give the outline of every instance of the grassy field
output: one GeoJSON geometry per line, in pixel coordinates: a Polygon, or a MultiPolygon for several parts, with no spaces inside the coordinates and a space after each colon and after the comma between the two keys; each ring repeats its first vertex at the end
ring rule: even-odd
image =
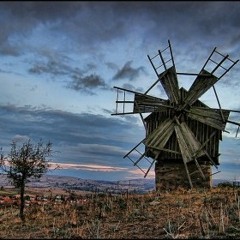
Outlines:
{"type": "MultiPolygon", "coordinates": [[[[135,239],[180,238],[184,239],[193,238],[240,238],[240,188],[222,187],[218,187],[210,190],[198,189],[188,190],[180,189],[176,191],[168,192],[152,192],[142,195],[130,194],[112,195],[105,193],[79,193],[75,195],[76,201],[70,201],[59,203],[48,203],[36,204],[26,207],[26,221],[23,225],[18,216],[18,206],[0,206],[0,238],[11,239],[37,239],[51,238],[60,239],[64,238],[87,239],[135,239]]],[[[57,190],[53,194],[64,193],[57,190]]],[[[30,192],[36,194],[37,188],[30,192]]]]}

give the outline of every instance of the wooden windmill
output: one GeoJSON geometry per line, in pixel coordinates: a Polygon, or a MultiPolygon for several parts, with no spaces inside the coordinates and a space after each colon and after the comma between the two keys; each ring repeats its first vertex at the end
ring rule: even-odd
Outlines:
{"type": "Polygon", "coordinates": [[[142,140],[123,157],[130,159],[135,166],[139,167],[145,178],[155,162],[156,189],[173,188],[179,186],[187,187],[200,186],[211,186],[211,166],[219,166],[219,140],[222,140],[222,133],[225,129],[227,123],[231,123],[239,126],[240,124],[229,120],[230,112],[240,112],[235,110],[222,109],[220,103],[216,90],[214,86],[238,61],[234,61],[214,48],[207,60],[198,74],[190,73],[180,73],[176,71],[171,45],[169,40],[168,45],[163,51],[158,50],[157,56],[148,58],[157,76],[157,80],[143,93],[138,92],[114,86],[117,91],[116,110],[112,115],[139,114],[143,122],[146,132],[146,137],[142,140]],[[198,99],[212,87],[213,88],[219,108],[210,108],[198,99]],[[182,87],[179,88],[177,75],[197,75],[188,91],[182,87]],[[164,99],[149,95],[149,91],[155,87],[159,82],[165,90],[168,99],[164,99]],[[145,172],[139,165],[139,162],[147,159],[149,166],[145,172]],[[126,94],[133,94],[133,101],[126,100],[126,94]],[[132,111],[126,112],[126,104],[132,104],[132,111]],[[141,145],[143,145],[144,152],[138,151],[141,145]],[[146,118],[142,115],[146,113],[150,114],[146,118]]]}

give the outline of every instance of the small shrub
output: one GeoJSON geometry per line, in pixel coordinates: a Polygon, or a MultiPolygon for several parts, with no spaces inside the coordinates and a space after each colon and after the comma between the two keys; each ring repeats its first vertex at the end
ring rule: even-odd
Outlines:
{"type": "Polygon", "coordinates": [[[227,181],[225,182],[220,183],[216,186],[221,187],[233,187],[233,184],[227,181]]]}
{"type": "Polygon", "coordinates": [[[120,197],[117,201],[120,209],[123,210],[127,208],[127,204],[125,200],[121,198],[120,197]]]}

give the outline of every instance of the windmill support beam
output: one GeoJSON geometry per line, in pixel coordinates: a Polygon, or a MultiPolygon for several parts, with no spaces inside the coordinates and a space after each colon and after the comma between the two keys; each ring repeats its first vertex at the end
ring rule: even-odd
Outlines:
{"type": "MultiPolygon", "coordinates": [[[[152,86],[151,84],[151,87],[143,94],[147,94],[160,80],[159,77],[159,75],[156,75],[158,76],[158,78],[152,86]]],[[[162,76],[163,77],[167,74],[167,70],[162,76]]]]}
{"type": "Polygon", "coordinates": [[[178,72],[175,74],[180,75],[187,75],[198,76],[202,76],[207,77],[205,76],[210,76],[210,74],[204,74],[190,73],[184,73],[178,72]]]}
{"type": "Polygon", "coordinates": [[[238,126],[235,137],[237,137],[239,130],[239,126],[238,126]]]}
{"type": "Polygon", "coordinates": [[[123,158],[127,157],[130,153],[132,153],[139,145],[140,147],[140,143],[141,144],[145,141],[145,137],[143,140],[139,142],[136,146],[129,151],[123,158]]]}
{"type": "Polygon", "coordinates": [[[211,53],[207,60],[203,66],[200,72],[204,69],[210,59],[214,53],[216,49],[216,46],[211,53]]]}
{"type": "Polygon", "coordinates": [[[240,123],[234,122],[236,121],[227,120],[226,122],[234,124],[240,126],[240,123]]]}
{"type": "Polygon", "coordinates": [[[214,94],[215,94],[217,101],[220,111],[223,123],[224,121],[225,123],[225,120],[222,109],[221,110],[221,105],[219,100],[214,84],[213,86],[214,94]]]}
{"type": "Polygon", "coordinates": [[[229,69],[222,74],[219,78],[220,80],[233,66],[240,60],[238,60],[234,62],[229,69]]]}
{"type": "Polygon", "coordinates": [[[137,94],[140,94],[145,95],[143,93],[139,93],[139,92],[127,89],[115,86],[112,88],[114,88],[124,91],[137,94]]]}
{"type": "Polygon", "coordinates": [[[176,154],[181,155],[181,152],[172,150],[170,149],[162,148],[154,146],[149,145],[148,147],[154,149],[161,151],[172,153],[176,154]]]}
{"type": "MultiPolygon", "coordinates": [[[[217,132],[215,130],[210,136],[201,146],[198,151],[194,154],[194,158],[197,157],[198,153],[201,151],[202,151],[205,146],[217,132]]],[[[208,152],[204,150],[205,153],[209,159],[212,164],[216,167],[216,165],[212,159],[212,157],[211,159],[207,153],[208,152]]]]}
{"type": "Polygon", "coordinates": [[[226,55],[217,65],[212,71],[211,74],[213,74],[221,65],[228,57],[230,55],[226,55]]]}
{"type": "Polygon", "coordinates": [[[201,174],[203,179],[205,180],[206,179],[204,174],[203,173],[203,172],[196,158],[194,158],[195,163],[198,169],[201,174]]]}
{"type": "Polygon", "coordinates": [[[111,114],[112,116],[117,115],[124,115],[133,114],[137,114],[137,112],[126,112],[124,113],[113,113],[111,114]]]}
{"type": "Polygon", "coordinates": [[[169,44],[170,51],[172,62],[172,63],[175,69],[175,64],[173,56],[171,44],[169,39],[168,41],[168,45],[169,44]]]}
{"type": "Polygon", "coordinates": [[[159,55],[163,64],[165,70],[167,70],[167,68],[162,55],[159,49],[158,51],[159,55]]]}
{"type": "MultiPolygon", "coordinates": [[[[146,174],[143,170],[142,168],[137,165],[136,166],[145,174],[146,174]]],[[[133,162],[134,165],[134,162],[128,155],[127,158],[132,162],[133,162]]]]}
{"type": "Polygon", "coordinates": [[[147,175],[152,167],[156,160],[153,159],[152,163],[151,164],[146,172],[144,176],[145,179],[147,175]]]}
{"type": "Polygon", "coordinates": [[[152,60],[148,54],[147,56],[148,58],[157,76],[158,76],[158,73],[152,61],[152,60]]]}
{"type": "Polygon", "coordinates": [[[134,166],[136,166],[143,157],[144,159],[145,154],[144,152],[136,162],[134,162],[134,166]]]}
{"type": "Polygon", "coordinates": [[[147,130],[147,128],[146,124],[144,120],[141,112],[137,102],[135,102],[136,106],[139,111],[140,116],[144,126],[145,130],[147,130]]]}
{"type": "Polygon", "coordinates": [[[218,171],[214,173],[209,176],[212,176],[216,174],[221,172],[222,171],[218,171]]]}
{"type": "Polygon", "coordinates": [[[188,179],[191,189],[193,188],[193,186],[189,171],[187,165],[187,164],[184,159],[183,161],[187,175],[188,179]]]}

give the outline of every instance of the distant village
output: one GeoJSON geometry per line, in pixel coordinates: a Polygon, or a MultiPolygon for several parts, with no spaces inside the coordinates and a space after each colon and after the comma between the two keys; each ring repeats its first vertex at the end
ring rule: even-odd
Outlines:
{"type": "MultiPolygon", "coordinates": [[[[92,197],[92,194],[125,194],[136,193],[141,194],[150,191],[154,190],[154,181],[144,179],[113,182],[109,181],[104,181],[86,180],[78,178],[71,177],[55,176],[44,176],[40,179],[34,179],[26,185],[27,189],[34,189],[39,193],[33,194],[28,194],[26,190],[25,197],[25,206],[27,207],[31,205],[63,204],[67,202],[72,204],[83,205],[86,203],[88,198],[92,197]]],[[[20,203],[20,194],[5,194],[9,190],[13,190],[13,186],[7,180],[6,176],[0,175],[0,206],[11,206],[16,205],[17,207],[20,203]]]]}
{"type": "MultiPolygon", "coordinates": [[[[24,198],[25,200],[25,206],[27,207],[31,205],[46,205],[50,204],[50,205],[54,204],[71,203],[71,204],[84,205],[87,201],[88,195],[82,196],[71,193],[68,195],[62,195],[64,194],[52,196],[53,195],[40,195],[26,194],[24,198]]],[[[0,196],[0,205],[3,206],[19,206],[20,204],[20,196],[21,195],[18,194],[14,195],[4,195],[0,196]]]]}
{"type": "MultiPolygon", "coordinates": [[[[35,194],[28,194],[26,191],[25,198],[25,207],[32,205],[63,204],[67,202],[73,204],[82,205],[86,204],[88,199],[94,194],[143,194],[155,190],[154,179],[141,179],[117,181],[116,182],[108,181],[104,181],[88,180],[77,178],[72,177],[54,176],[43,176],[42,178],[37,180],[33,180],[27,184],[27,189],[35,189],[37,193],[35,194]],[[54,190],[58,189],[58,191],[54,190]]],[[[5,176],[0,175],[0,206],[11,206],[15,205],[18,206],[20,202],[20,194],[6,194],[7,191],[14,188],[10,185],[5,176]]],[[[223,180],[218,180],[214,185],[220,184],[223,180]]],[[[239,188],[240,182],[235,183],[239,188]]]]}

